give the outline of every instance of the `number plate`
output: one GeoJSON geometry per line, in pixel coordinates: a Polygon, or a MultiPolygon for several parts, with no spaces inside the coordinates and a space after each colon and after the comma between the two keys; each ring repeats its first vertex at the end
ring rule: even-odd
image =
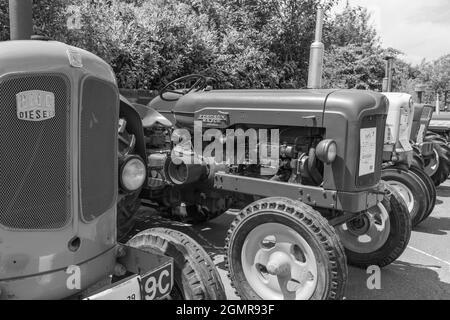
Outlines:
{"type": "Polygon", "coordinates": [[[167,297],[170,293],[173,286],[173,265],[171,261],[143,276],[134,276],[118,284],[114,284],[113,286],[87,298],[84,300],[159,300],[167,297]]]}
{"type": "Polygon", "coordinates": [[[167,297],[170,293],[173,286],[173,264],[169,263],[164,266],[160,268],[141,278],[141,300],[159,300],[167,297]]]}

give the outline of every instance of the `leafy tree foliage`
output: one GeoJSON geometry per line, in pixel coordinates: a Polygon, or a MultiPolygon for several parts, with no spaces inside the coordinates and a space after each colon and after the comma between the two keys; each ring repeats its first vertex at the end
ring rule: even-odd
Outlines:
{"type": "MultiPolygon", "coordinates": [[[[172,79],[191,73],[200,73],[217,78],[216,86],[224,88],[298,88],[306,86],[308,69],[309,50],[314,34],[317,0],[84,0],[33,0],[34,32],[83,48],[100,56],[113,66],[121,88],[157,89],[172,79]]],[[[380,90],[384,73],[384,55],[389,54],[395,57],[394,90],[412,91],[417,82],[428,82],[437,90],[447,85],[449,76],[443,70],[448,70],[449,57],[414,68],[401,60],[401,53],[393,49],[382,49],[376,30],[370,25],[370,15],[365,8],[348,6],[342,13],[332,15],[331,10],[340,0],[324,0],[326,19],[324,34],[326,48],[324,82],[326,87],[350,88],[380,90]]],[[[0,4],[0,41],[9,39],[8,1],[2,0],[0,4]]]]}

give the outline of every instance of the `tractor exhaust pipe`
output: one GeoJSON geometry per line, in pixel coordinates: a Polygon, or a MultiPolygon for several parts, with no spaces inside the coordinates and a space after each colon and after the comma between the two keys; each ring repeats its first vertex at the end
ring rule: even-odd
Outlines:
{"type": "Polygon", "coordinates": [[[390,56],[387,56],[384,58],[386,62],[385,77],[383,80],[383,89],[382,87],[383,92],[392,92],[393,72],[394,57],[390,56]]]}
{"type": "Polygon", "coordinates": [[[322,41],[323,26],[324,16],[324,9],[319,5],[317,9],[317,15],[315,36],[315,40],[311,45],[309,65],[308,84],[308,89],[318,89],[322,88],[322,73],[323,69],[324,49],[324,45],[322,41]]]}
{"type": "Polygon", "coordinates": [[[31,38],[33,30],[32,13],[32,0],[9,0],[9,6],[10,28],[10,40],[28,40],[31,38]]]}

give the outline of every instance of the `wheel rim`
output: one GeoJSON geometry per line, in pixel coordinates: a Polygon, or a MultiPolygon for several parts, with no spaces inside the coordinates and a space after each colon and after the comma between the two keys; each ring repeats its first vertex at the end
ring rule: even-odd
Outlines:
{"type": "Polygon", "coordinates": [[[374,252],[382,248],[389,238],[390,230],[390,223],[389,214],[385,207],[380,203],[375,207],[370,209],[359,217],[351,221],[340,226],[336,229],[341,241],[345,248],[351,251],[362,254],[366,254],[374,252]]]}
{"type": "Polygon", "coordinates": [[[256,293],[264,300],[308,300],[313,296],[318,282],[318,271],[317,260],[311,247],[303,237],[297,232],[291,228],[285,225],[276,223],[267,223],[254,228],[247,236],[242,248],[241,256],[243,271],[246,278],[249,284],[256,293]]]}
{"type": "Polygon", "coordinates": [[[438,170],[440,165],[440,158],[438,153],[436,149],[434,149],[434,156],[431,160],[427,161],[427,163],[425,167],[425,171],[429,176],[433,176],[438,170]]]}
{"type": "Polygon", "coordinates": [[[410,188],[409,188],[404,184],[400,182],[396,181],[387,181],[387,183],[395,189],[401,196],[404,200],[407,205],[409,213],[413,216],[413,211],[415,204],[415,198],[413,193],[410,188]]]}

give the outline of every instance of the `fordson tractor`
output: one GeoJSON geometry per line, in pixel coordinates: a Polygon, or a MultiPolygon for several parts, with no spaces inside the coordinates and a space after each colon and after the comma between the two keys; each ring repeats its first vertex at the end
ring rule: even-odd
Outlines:
{"type": "Polygon", "coordinates": [[[450,147],[445,134],[449,122],[445,119],[445,115],[433,116],[434,107],[426,104],[416,104],[413,128],[411,136],[411,140],[416,144],[415,152],[426,173],[430,176],[436,187],[438,187],[448,179],[450,172],[450,147]]]}
{"type": "MultiPolygon", "coordinates": [[[[419,147],[414,144],[411,144],[410,140],[414,117],[414,105],[411,95],[403,93],[383,93],[389,100],[389,109],[386,127],[383,163],[382,179],[398,191],[402,196],[406,203],[411,216],[413,227],[416,226],[433,212],[436,201],[436,191],[435,186],[429,175],[425,171],[420,155],[416,152],[419,147]]],[[[421,143],[420,149],[425,150],[431,144],[421,143]]]]}
{"type": "MultiPolygon", "coordinates": [[[[384,95],[368,91],[320,89],[323,46],[321,42],[321,18],[319,13],[316,40],[312,47],[308,90],[214,90],[206,77],[199,75],[185,76],[166,85],[148,106],[134,105],[142,120],[143,132],[148,158],[148,180],[140,192],[139,197],[155,204],[162,213],[196,222],[210,220],[233,208],[240,211],[231,225],[226,239],[227,265],[232,284],[242,299],[338,299],[343,297],[347,278],[347,262],[358,267],[387,266],[398,258],[406,248],[411,234],[411,219],[406,203],[396,189],[381,181],[382,172],[385,129],[389,103],[384,95]]],[[[129,132],[131,136],[141,132],[129,132]]]]}
{"type": "Polygon", "coordinates": [[[139,108],[144,127],[149,169],[148,183],[143,188],[142,197],[157,203],[161,211],[203,221],[214,218],[230,209],[239,209],[240,213],[231,225],[226,242],[228,268],[233,285],[243,299],[329,299],[342,297],[347,274],[346,261],[361,267],[376,265],[382,267],[396,260],[406,248],[411,233],[411,221],[407,207],[401,195],[393,188],[381,181],[385,126],[389,101],[383,95],[367,91],[335,90],[214,90],[207,85],[207,78],[197,75],[193,75],[170,82],[148,106],[139,108]],[[275,156],[277,162],[265,161],[267,155],[275,156]]]}
{"type": "MultiPolygon", "coordinates": [[[[101,59],[88,52],[54,41],[23,40],[0,42],[0,118],[3,122],[0,128],[0,293],[0,299],[143,299],[147,300],[167,298],[196,299],[224,299],[225,295],[219,276],[206,252],[194,240],[179,232],[167,229],[150,229],[136,235],[125,245],[117,242],[117,210],[122,219],[130,209],[125,204],[147,181],[147,159],[140,118],[133,113],[134,109],[125,99],[120,97],[112,68],[101,59]],[[125,133],[131,129],[140,134],[131,138],[125,133]]],[[[126,226],[119,218],[119,231],[125,232],[126,226]]]]}

